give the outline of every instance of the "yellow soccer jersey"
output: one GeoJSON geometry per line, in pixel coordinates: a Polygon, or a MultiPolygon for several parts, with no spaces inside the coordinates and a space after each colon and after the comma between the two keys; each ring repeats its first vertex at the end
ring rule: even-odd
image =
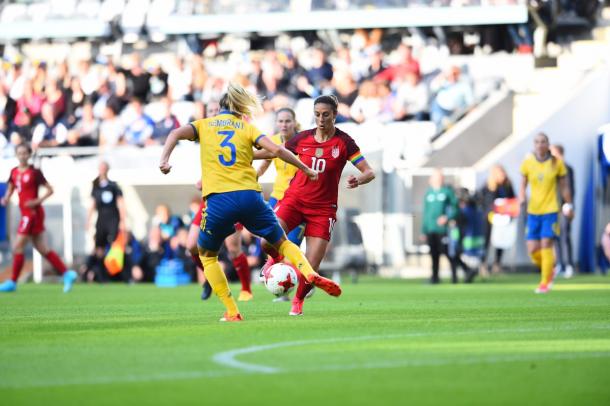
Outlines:
{"type": "Polygon", "coordinates": [[[555,213],[559,211],[559,207],[557,195],[557,189],[558,179],[566,175],[567,171],[564,162],[558,159],[554,160],[550,158],[540,163],[533,154],[529,154],[523,162],[520,169],[522,175],[526,177],[530,186],[530,195],[528,205],[528,213],[536,215],[555,213]]]}
{"type": "MultiPolygon", "coordinates": [[[[271,195],[273,197],[279,201],[283,198],[285,192],[288,187],[290,182],[298,170],[298,168],[292,165],[287,163],[279,158],[274,158],[273,161],[277,174],[271,195]]],[[[274,143],[278,145],[282,144],[281,135],[277,134],[271,137],[271,139],[274,143]]]]}
{"type": "Polygon", "coordinates": [[[256,170],[252,167],[253,155],[253,147],[260,138],[264,136],[257,128],[224,109],[216,116],[195,121],[191,124],[200,143],[200,150],[202,177],[202,193],[203,197],[213,193],[219,193],[242,190],[251,190],[262,191],[256,179],[256,170]]]}

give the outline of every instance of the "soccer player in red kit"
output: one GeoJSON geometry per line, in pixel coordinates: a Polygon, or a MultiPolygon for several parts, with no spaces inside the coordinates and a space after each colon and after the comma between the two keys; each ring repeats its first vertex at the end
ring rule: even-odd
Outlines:
{"type": "Polygon", "coordinates": [[[44,210],[41,203],[53,194],[53,190],[40,170],[28,163],[32,153],[31,147],[27,144],[21,144],[16,147],[16,155],[19,162],[18,166],[11,170],[6,193],[0,203],[6,207],[13,192],[17,189],[19,200],[19,205],[21,212],[21,217],[14,246],[14,254],[12,277],[0,285],[0,292],[10,292],[16,290],[16,283],[24,263],[24,249],[30,237],[34,246],[53,266],[59,274],[63,276],[64,292],[69,292],[78,274],[72,270],[68,270],[57,254],[46,245],[44,238],[44,210]],[[38,192],[41,185],[45,190],[44,194],[39,197],[38,192]]]}
{"type": "MultiPolygon", "coordinates": [[[[317,181],[309,180],[305,174],[299,171],[292,180],[282,200],[276,204],[274,211],[286,233],[305,222],[306,256],[316,273],[326,252],[336,220],[338,190],[342,172],[347,162],[351,162],[362,173],[358,176],[349,175],[346,186],[351,189],[370,182],[375,176],[372,169],[362,155],[358,146],[348,134],[335,127],[338,103],[335,96],[323,95],[314,100],[314,111],[316,128],[300,132],[286,143],[286,148],[298,156],[305,165],[318,172],[319,176],[317,181]]],[[[313,286],[304,282],[303,278],[299,276],[299,284],[289,315],[302,315],[303,300],[313,286]]],[[[265,250],[271,257],[264,268],[281,260],[280,256],[265,243],[265,250]]]]}

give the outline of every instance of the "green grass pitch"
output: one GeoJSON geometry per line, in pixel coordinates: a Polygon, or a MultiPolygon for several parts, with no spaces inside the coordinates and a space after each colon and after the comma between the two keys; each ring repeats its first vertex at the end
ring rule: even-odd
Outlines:
{"type": "Polygon", "coordinates": [[[217,298],[201,303],[197,285],[168,289],[139,285],[77,285],[71,294],[62,295],[60,285],[21,285],[16,293],[0,295],[0,405],[139,405],[143,404],[256,405],[446,405],[530,404],[535,405],[610,405],[610,280],[606,277],[581,277],[560,281],[549,295],[535,295],[536,276],[501,276],[485,284],[429,286],[420,281],[405,281],[364,278],[359,284],[345,284],[343,297],[336,299],[317,292],[305,306],[305,317],[288,317],[289,303],[271,303],[272,297],[260,286],[256,286],[254,301],[239,305],[247,321],[240,323],[218,323],[223,310],[217,298]]]}

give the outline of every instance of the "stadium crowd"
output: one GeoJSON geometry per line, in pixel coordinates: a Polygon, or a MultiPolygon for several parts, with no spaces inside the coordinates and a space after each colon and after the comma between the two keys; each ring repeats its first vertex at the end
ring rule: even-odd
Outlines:
{"type": "Polygon", "coordinates": [[[202,54],[192,53],[186,56],[149,55],[145,58],[136,53],[125,55],[120,62],[103,56],[95,59],[40,61],[26,59],[3,63],[0,72],[0,142],[6,154],[11,154],[11,147],[22,141],[30,141],[33,148],[63,146],[98,146],[108,148],[120,145],[144,146],[162,143],[171,130],[187,121],[205,117],[210,104],[215,104],[231,79],[263,97],[264,116],[272,117],[274,111],[283,106],[297,106],[323,94],[335,93],[340,101],[338,122],[386,122],[400,120],[433,120],[441,129],[459,112],[464,112],[474,103],[472,84],[457,66],[444,66],[428,61],[435,68],[423,76],[419,60],[411,46],[403,42],[391,49],[382,41],[383,30],[360,31],[351,36],[350,43],[332,50],[318,46],[279,50],[221,52],[216,43],[210,43],[202,54]]]}

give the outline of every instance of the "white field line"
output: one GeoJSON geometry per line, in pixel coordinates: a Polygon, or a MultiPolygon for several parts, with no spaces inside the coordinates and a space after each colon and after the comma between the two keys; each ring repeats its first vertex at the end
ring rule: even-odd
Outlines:
{"type": "MultiPolygon", "coordinates": [[[[402,338],[449,335],[499,334],[506,333],[521,333],[563,331],[580,330],[581,328],[575,327],[551,328],[517,329],[500,329],[453,332],[427,333],[415,333],[384,335],[361,336],[303,340],[283,342],[265,345],[254,346],[217,353],[212,358],[213,361],[220,365],[240,370],[244,372],[275,373],[282,372],[283,369],[275,367],[241,362],[236,359],[237,356],[242,355],[288,347],[295,347],[308,345],[325,344],[341,342],[366,341],[402,338]]],[[[598,329],[610,329],[610,325],[601,325],[591,328],[598,329]]]]}
{"type": "MultiPolygon", "coordinates": [[[[581,330],[580,325],[570,327],[519,329],[476,330],[456,332],[419,333],[361,336],[291,341],[254,346],[217,353],[211,359],[216,363],[231,369],[225,370],[177,371],[162,373],[82,377],[71,379],[46,377],[35,381],[7,382],[0,382],[0,389],[18,389],[73,386],[78,385],[97,385],[130,383],[214,378],[257,373],[269,374],[280,373],[330,371],[346,371],[362,369],[379,369],[384,368],[462,365],[532,361],[610,358],[610,348],[608,352],[601,351],[595,352],[543,354],[520,354],[493,356],[469,356],[465,358],[431,358],[416,360],[404,360],[364,363],[345,363],[334,365],[318,365],[310,367],[288,369],[242,362],[234,358],[240,355],[249,354],[281,348],[340,342],[387,340],[399,338],[456,335],[469,335],[503,333],[526,333],[581,330]]],[[[610,330],[610,324],[602,324],[587,327],[598,330],[610,330]]]]}

